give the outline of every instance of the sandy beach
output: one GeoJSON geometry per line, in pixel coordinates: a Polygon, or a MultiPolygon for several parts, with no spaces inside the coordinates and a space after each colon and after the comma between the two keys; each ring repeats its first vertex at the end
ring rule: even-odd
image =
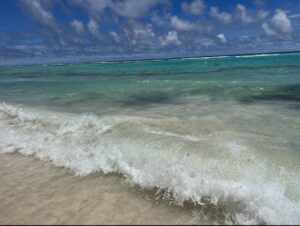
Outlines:
{"type": "Polygon", "coordinates": [[[33,157],[26,157],[19,154],[2,154],[0,160],[0,224],[112,224],[188,224],[192,223],[192,212],[186,208],[168,204],[168,202],[157,200],[149,193],[142,192],[137,188],[133,188],[123,181],[121,177],[117,175],[104,176],[98,173],[83,177],[76,176],[66,169],[53,167],[50,163],[38,160],[33,157]]]}

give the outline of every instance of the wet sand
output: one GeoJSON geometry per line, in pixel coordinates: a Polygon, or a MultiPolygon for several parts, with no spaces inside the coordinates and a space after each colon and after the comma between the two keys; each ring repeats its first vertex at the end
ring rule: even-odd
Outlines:
{"type": "Polygon", "coordinates": [[[19,154],[0,154],[0,224],[189,224],[193,223],[192,210],[173,205],[166,201],[157,200],[152,194],[130,186],[118,175],[110,175],[106,176],[98,173],[83,177],[76,176],[67,169],[54,167],[51,163],[38,160],[33,157],[26,157],[19,154]]]}

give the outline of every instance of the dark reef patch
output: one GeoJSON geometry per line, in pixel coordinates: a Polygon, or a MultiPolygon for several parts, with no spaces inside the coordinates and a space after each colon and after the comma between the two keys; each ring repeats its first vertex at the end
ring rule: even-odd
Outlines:
{"type": "Polygon", "coordinates": [[[300,102],[300,84],[296,84],[294,85],[290,85],[284,86],[270,90],[265,91],[261,91],[260,93],[252,95],[245,96],[239,99],[241,103],[253,103],[259,101],[277,101],[296,102],[300,102]]]}

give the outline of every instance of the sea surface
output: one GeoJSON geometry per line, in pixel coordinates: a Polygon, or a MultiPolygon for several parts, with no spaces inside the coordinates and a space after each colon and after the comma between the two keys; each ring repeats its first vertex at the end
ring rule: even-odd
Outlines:
{"type": "Polygon", "coordinates": [[[300,224],[300,53],[186,58],[180,59],[85,63],[52,65],[10,66],[0,68],[0,158],[10,153],[19,153],[50,162],[55,166],[67,168],[79,177],[87,177],[95,173],[114,177],[118,175],[126,181],[127,185],[138,187],[146,192],[153,191],[155,197],[178,207],[189,205],[194,217],[193,222],[198,223],[261,224],[300,224]]]}

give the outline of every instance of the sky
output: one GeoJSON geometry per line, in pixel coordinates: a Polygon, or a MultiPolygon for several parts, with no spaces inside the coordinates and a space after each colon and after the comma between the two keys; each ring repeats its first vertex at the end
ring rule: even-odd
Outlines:
{"type": "Polygon", "coordinates": [[[218,55],[264,52],[294,51],[300,50],[300,0],[187,0],[181,1],[173,0],[0,0],[0,62],[33,61],[39,60],[50,61],[54,59],[77,60],[85,60],[151,58],[218,55]]]}

